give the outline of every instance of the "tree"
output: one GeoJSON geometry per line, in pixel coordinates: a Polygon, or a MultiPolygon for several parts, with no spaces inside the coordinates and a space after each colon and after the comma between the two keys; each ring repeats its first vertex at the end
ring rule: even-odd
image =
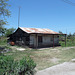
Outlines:
{"type": "MultiPolygon", "coordinates": [[[[63,35],[59,35],[59,40],[62,41],[64,40],[64,36],[63,35]]],[[[58,32],[61,34],[63,34],[63,32],[61,31],[58,32]]]]}
{"type": "Polygon", "coordinates": [[[6,28],[1,28],[0,30],[0,34],[3,34],[1,35],[0,36],[6,35],[5,34],[6,28]]]}
{"type": "Polygon", "coordinates": [[[72,35],[70,32],[68,35],[68,39],[69,39],[73,36],[72,35]]]}
{"type": "Polygon", "coordinates": [[[6,29],[5,34],[5,36],[7,36],[13,33],[15,33],[13,32],[17,29],[13,28],[8,28],[10,29],[6,29]]]}
{"type": "Polygon", "coordinates": [[[75,32],[74,31],[73,36],[75,36],[75,32]]]}
{"type": "MultiPolygon", "coordinates": [[[[6,17],[9,16],[10,16],[10,11],[6,8],[9,6],[7,2],[10,0],[0,0],[0,30],[4,28],[2,27],[7,24],[7,22],[6,17]]],[[[2,33],[1,30],[0,33],[2,33]]]]}
{"type": "Polygon", "coordinates": [[[60,34],[63,34],[62,31],[59,31],[60,34]]]}

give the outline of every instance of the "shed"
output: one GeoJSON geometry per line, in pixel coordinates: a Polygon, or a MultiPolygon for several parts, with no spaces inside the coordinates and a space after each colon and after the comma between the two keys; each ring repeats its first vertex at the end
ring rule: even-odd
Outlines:
{"type": "Polygon", "coordinates": [[[60,45],[59,42],[59,37],[60,33],[55,32],[49,29],[33,28],[29,28],[19,27],[14,33],[8,36],[9,37],[9,41],[11,41],[15,42],[15,44],[26,46],[34,48],[41,47],[47,47],[54,46],[52,47],[56,46],[59,46],[60,45]]]}

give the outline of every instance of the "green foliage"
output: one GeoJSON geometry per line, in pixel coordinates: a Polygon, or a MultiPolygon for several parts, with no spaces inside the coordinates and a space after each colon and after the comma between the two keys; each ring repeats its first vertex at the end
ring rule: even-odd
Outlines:
{"type": "Polygon", "coordinates": [[[0,37],[0,45],[6,45],[7,43],[7,38],[5,37],[0,37]]]}
{"type": "Polygon", "coordinates": [[[14,59],[10,56],[0,56],[0,75],[27,75],[25,74],[29,75],[33,75],[33,71],[36,65],[33,60],[29,57],[25,57],[19,61],[14,61],[14,59]]]}
{"type": "MultiPolygon", "coordinates": [[[[71,38],[66,40],[66,46],[68,47],[75,46],[75,38],[73,37],[71,38]]],[[[64,47],[65,47],[65,41],[60,41],[61,46],[64,47]]]]}
{"type": "Polygon", "coordinates": [[[10,0],[0,0],[0,34],[3,34],[3,29],[4,27],[3,26],[7,24],[7,22],[6,17],[9,16],[10,16],[10,11],[6,8],[9,7],[8,3],[6,3],[10,0]]]}
{"type": "Polygon", "coordinates": [[[0,0],[0,16],[9,16],[10,14],[9,10],[8,12],[7,6],[9,6],[7,2],[10,0],[0,0]]]}
{"type": "Polygon", "coordinates": [[[7,36],[11,34],[15,32],[14,31],[17,29],[13,28],[8,28],[10,29],[5,28],[1,28],[0,31],[0,35],[1,33],[0,37],[1,36],[7,36]]]}
{"type": "Polygon", "coordinates": [[[1,28],[0,30],[0,34],[3,34],[1,36],[5,35],[6,29],[7,28],[1,28]]]}
{"type": "Polygon", "coordinates": [[[68,39],[72,39],[70,38],[73,37],[73,36],[70,32],[67,37],[68,39]]]}
{"type": "MultiPolygon", "coordinates": [[[[75,33],[71,34],[70,32],[68,35],[67,33],[66,39],[67,37],[66,43],[67,48],[68,47],[71,46],[75,46],[75,33]]],[[[60,45],[63,47],[65,47],[65,36],[64,35],[60,35],[59,39],[60,41],[60,45]]],[[[63,33],[61,31],[58,32],[63,33]]]]}
{"type": "Polygon", "coordinates": [[[59,31],[60,34],[63,34],[62,31],[59,31]]]}
{"type": "Polygon", "coordinates": [[[15,33],[13,32],[17,29],[13,28],[8,28],[10,29],[6,29],[5,36],[7,36],[13,33],[15,33]]]}
{"type": "Polygon", "coordinates": [[[15,66],[11,66],[14,64],[11,64],[15,62],[14,61],[10,56],[0,56],[0,75],[7,74],[8,75],[9,71],[11,73],[13,71],[14,67],[15,66]]]}

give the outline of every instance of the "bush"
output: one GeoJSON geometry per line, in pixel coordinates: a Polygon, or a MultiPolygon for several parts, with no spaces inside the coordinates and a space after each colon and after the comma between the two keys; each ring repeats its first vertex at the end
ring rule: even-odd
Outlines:
{"type": "Polygon", "coordinates": [[[7,43],[7,38],[5,37],[1,37],[0,35],[0,45],[6,45],[7,43]]]}
{"type": "Polygon", "coordinates": [[[14,61],[14,59],[10,56],[0,56],[0,75],[33,75],[34,67],[35,69],[36,65],[33,60],[29,57],[25,57],[19,61],[14,61]]]}

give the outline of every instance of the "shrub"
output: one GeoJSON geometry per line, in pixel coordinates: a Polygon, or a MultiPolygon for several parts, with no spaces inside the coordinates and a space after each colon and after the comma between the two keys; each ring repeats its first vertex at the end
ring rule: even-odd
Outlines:
{"type": "Polygon", "coordinates": [[[0,45],[6,45],[7,43],[7,38],[5,37],[1,37],[0,35],[0,45]]]}
{"type": "Polygon", "coordinates": [[[0,75],[33,75],[34,67],[35,69],[36,65],[33,60],[29,57],[25,57],[19,61],[14,61],[14,59],[10,56],[0,56],[0,75]]]}

